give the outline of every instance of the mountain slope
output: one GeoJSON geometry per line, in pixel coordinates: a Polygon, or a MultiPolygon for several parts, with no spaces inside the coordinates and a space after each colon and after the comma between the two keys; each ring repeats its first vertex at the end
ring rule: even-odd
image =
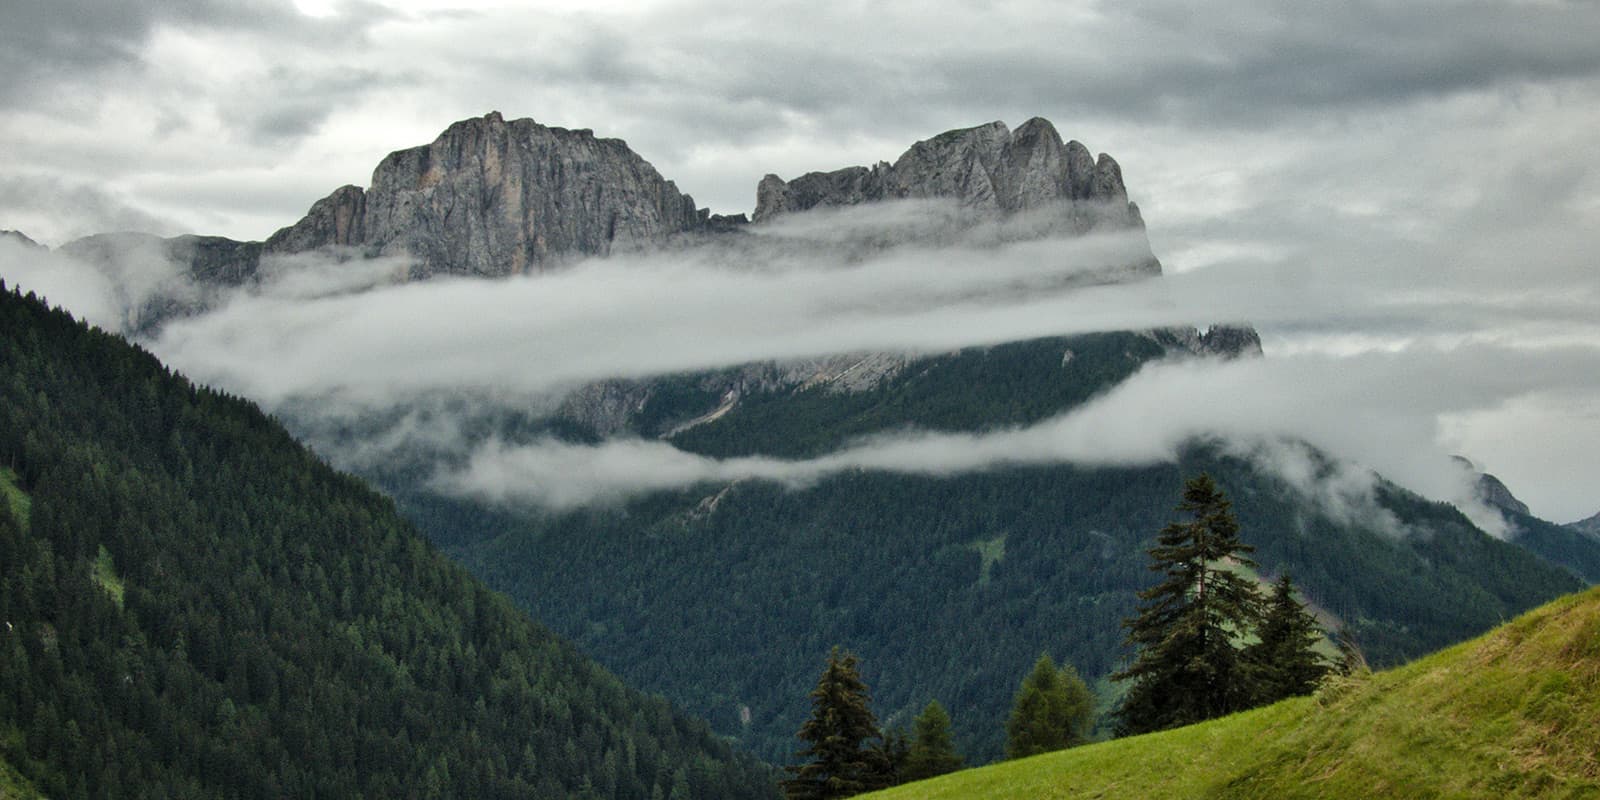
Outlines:
{"type": "Polygon", "coordinates": [[[1566,524],[1565,527],[1595,539],[1600,540],[1600,512],[1594,515],[1579,521],[1566,524]]]}
{"type": "Polygon", "coordinates": [[[1358,679],[1337,680],[1316,695],[1177,730],[1104,743],[963,772],[870,796],[885,798],[993,798],[1348,798],[1352,797],[1573,798],[1600,796],[1600,602],[1600,588],[1545,605],[1477,639],[1394,670],[1358,679]]]}
{"type": "Polygon", "coordinates": [[[774,792],[766,768],[735,756],[703,726],[624,686],[431,549],[382,497],[320,462],[251,404],[190,385],[143,352],[34,301],[0,289],[0,464],[7,468],[0,539],[0,756],[49,796],[310,797],[401,796],[646,798],[688,791],[696,796],[767,797],[774,792]]]}
{"type": "MultiPolygon", "coordinates": [[[[1337,516],[1255,463],[1212,446],[1195,446],[1176,463],[1133,468],[1032,467],[942,477],[847,471],[800,489],[749,481],[654,494],[625,504],[557,514],[496,507],[430,494],[418,476],[391,475],[407,512],[447,551],[624,677],[679,701],[770,760],[789,758],[818,660],[836,643],[859,654],[881,718],[905,724],[932,698],[949,707],[962,751],[977,761],[998,756],[1011,692],[1041,651],[1073,664],[1091,681],[1113,670],[1122,654],[1120,620],[1132,613],[1135,591],[1149,584],[1145,551],[1170,516],[1185,477],[1208,470],[1234,499],[1245,532],[1269,576],[1286,569],[1321,607],[1344,621],[1376,663],[1395,663],[1481,632],[1526,608],[1582,586],[1576,578],[1478,530],[1455,510],[1379,483],[1369,514],[1337,516]]],[[[910,426],[947,431],[981,431],[1028,423],[1075,406],[1169,351],[1159,335],[1123,333],[1026,342],[917,360],[873,390],[777,389],[745,396],[732,411],[670,437],[683,449],[718,457],[756,453],[794,457],[826,453],[852,437],[910,426]]]]}
{"type": "Polygon", "coordinates": [[[1564,567],[1588,583],[1600,583],[1600,538],[1566,526],[1557,525],[1531,515],[1505,512],[1512,529],[1511,541],[1554,564],[1564,567]]]}
{"type": "Polygon", "coordinates": [[[1551,563],[1563,567],[1588,583],[1600,582],[1600,537],[1586,533],[1579,523],[1563,526],[1535,517],[1527,505],[1518,499],[1504,483],[1493,475],[1482,472],[1467,459],[1457,456],[1455,460],[1476,475],[1475,490],[1479,500],[1489,507],[1500,512],[1508,527],[1509,540],[1551,563]]]}

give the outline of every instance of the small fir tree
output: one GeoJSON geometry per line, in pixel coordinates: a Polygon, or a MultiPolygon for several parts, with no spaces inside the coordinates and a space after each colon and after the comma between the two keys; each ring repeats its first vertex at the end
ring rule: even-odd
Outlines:
{"type": "Polygon", "coordinates": [[[1275,584],[1258,631],[1259,641],[1247,649],[1247,656],[1256,670],[1257,702],[1265,705],[1288,697],[1311,694],[1332,667],[1315,648],[1325,635],[1313,617],[1296,598],[1291,578],[1284,573],[1275,584]]]}
{"type": "Polygon", "coordinates": [[[1008,758],[1019,758],[1072,747],[1086,742],[1094,714],[1094,700],[1091,692],[1070,664],[1057,668],[1052,659],[1046,654],[1040,656],[1029,675],[1024,679],[1015,697],[1012,710],[1006,724],[1007,739],[1006,752],[1008,758]]]}
{"type": "Polygon", "coordinates": [[[1238,634],[1252,629],[1260,614],[1260,597],[1252,580],[1224,567],[1228,562],[1252,568],[1256,564],[1247,555],[1254,549],[1238,540],[1238,525],[1227,499],[1209,476],[1203,474],[1187,482],[1178,511],[1191,515],[1191,521],[1168,524],[1160,533],[1157,546],[1149,551],[1153,562],[1150,569],[1166,576],[1159,584],[1138,594],[1143,602],[1134,617],[1124,620],[1128,644],[1138,649],[1133,663],[1112,678],[1132,683],[1118,711],[1120,733],[1141,733],[1189,724],[1247,708],[1256,694],[1249,668],[1236,641],[1238,634]]]}
{"type": "Polygon", "coordinates": [[[951,720],[945,708],[936,700],[931,700],[913,723],[912,738],[903,771],[900,776],[905,781],[916,781],[955,771],[964,767],[964,761],[955,748],[951,731],[951,720]]]}
{"type": "Polygon", "coordinates": [[[796,755],[803,763],[785,768],[794,776],[781,782],[785,797],[794,800],[826,800],[848,797],[887,786],[892,782],[892,765],[887,754],[888,749],[871,710],[868,688],[859,675],[857,657],[836,647],[831,652],[821,678],[811,694],[813,713],[797,732],[797,738],[807,743],[796,755]]]}

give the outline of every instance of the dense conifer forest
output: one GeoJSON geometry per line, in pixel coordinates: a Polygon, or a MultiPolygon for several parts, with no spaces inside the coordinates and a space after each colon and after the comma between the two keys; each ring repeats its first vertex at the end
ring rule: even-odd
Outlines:
{"type": "Polygon", "coordinates": [[[0,759],[52,798],[507,797],[681,798],[774,796],[774,776],[766,766],[735,754],[703,725],[623,685],[439,554],[400,517],[390,501],[320,461],[250,403],[195,386],[142,351],[34,300],[0,288],[0,759]]]}
{"type": "Polygon", "coordinates": [[[1135,592],[1152,584],[1147,555],[1187,477],[1209,471],[1235,502],[1243,541],[1255,547],[1265,579],[1288,570],[1315,605],[1338,616],[1374,664],[1393,664],[1479,633],[1520,611],[1584,585],[1576,577],[1516,546],[1487,537],[1449,505],[1431,503],[1391,485],[1380,486],[1378,501],[1415,532],[1408,536],[1319,514],[1274,475],[1200,444],[1172,464],[1133,468],[1017,467],[944,478],[867,472],[843,473],[800,491],[758,481],[661,493],[623,504],[557,514],[527,514],[416,494],[407,497],[408,513],[451,554],[629,681],[674,699],[775,763],[791,759],[816,661],[837,643],[858,654],[885,727],[905,726],[933,698],[948,707],[960,751],[979,764],[1001,756],[1011,692],[1042,651],[1076,668],[1109,703],[1117,691],[1102,680],[1126,657],[1120,621],[1134,612],[1135,592]]]}
{"type": "MultiPolygon", "coordinates": [[[[1391,524],[1357,515],[1336,517],[1268,471],[1213,444],[1194,442],[1173,463],[1127,468],[1017,467],[942,477],[866,472],[841,473],[800,490],[752,481],[690,488],[561,514],[497,507],[432,495],[403,470],[375,476],[396,491],[408,516],[447,551],[631,682],[671,697],[775,763],[791,759],[815,662],[837,644],[858,654],[886,726],[905,726],[933,698],[948,707],[960,750],[978,764],[1001,756],[1011,691],[1042,651],[1079,670],[1109,707],[1120,691],[1103,680],[1129,655],[1120,625],[1151,580],[1145,552],[1168,522],[1186,478],[1209,471],[1234,502],[1244,542],[1257,548],[1263,580],[1288,571],[1315,606],[1338,617],[1374,664],[1393,664],[1481,632],[1513,614],[1584,584],[1577,577],[1525,549],[1484,535],[1456,510],[1379,481],[1373,500],[1391,524]]],[[[1059,337],[969,350],[923,359],[869,391],[850,395],[814,389],[749,394],[727,415],[670,437],[676,446],[708,456],[813,456],[870,433],[910,429],[977,431],[1032,423],[1090,399],[1170,350],[1166,332],[1059,337]]],[[[641,436],[660,435],[718,400],[697,394],[695,376],[668,377],[636,423],[641,436]]],[[[562,437],[591,442],[594,435],[569,429],[562,437]]],[[[552,435],[549,422],[532,436],[552,435]]]]}

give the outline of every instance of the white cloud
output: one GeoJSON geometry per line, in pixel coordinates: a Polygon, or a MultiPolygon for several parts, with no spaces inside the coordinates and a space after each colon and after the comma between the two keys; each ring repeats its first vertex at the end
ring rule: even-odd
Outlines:
{"type": "MultiPolygon", "coordinates": [[[[725,367],[755,361],[866,351],[925,353],[1052,335],[1248,319],[1264,330],[1269,356],[1259,363],[1164,369],[1135,379],[1116,394],[1126,413],[1101,419],[1113,441],[1147,459],[1188,436],[1210,433],[1249,442],[1296,436],[1437,499],[1461,499],[1460,477],[1439,467],[1448,452],[1461,452],[1489,466],[1544,515],[1560,519],[1588,516],[1594,461],[1586,455],[1600,383],[1596,285],[1582,280],[1590,256],[1560,244],[1570,237],[1562,218],[1536,228],[1555,254],[1525,270],[1513,287],[1491,269],[1464,268],[1446,285],[1434,270],[1405,268],[1452,256],[1415,246],[1376,257],[1330,249],[1312,260],[1251,257],[1145,282],[1085,287],[1074,283],[1101,266],[1142,256],[1142,237],[1122,234],[995,245],[994,229],[980,226],[930,249],[914,241],[948,221],[949,207],[933,202],[798,216],[719,246],[584,262],[561,272],[496,281],[450,280],[398,284],[405,261],[268,260],[264,281],[203,315],[171,324],[150,346],[184,372],[275,406],[336,416],[423,406],[440,396],[466,397],[507,409],[550,409],[561,392],[591,381],[725,367]],[[1567,397],[1562,403],[1527,410],[1540,397],[1567,397]]],[[[111,282],[57,255],[16,257],[0,250],[0,276],[49,293],[98,321],[124,319],[168,275],[139,269],[111,282]]],[[[1527,236],[1462,239],[1455,250],[1491,264],[1523,254],[1527,236]]],[[[378,443],[345,443],[369,453],[378,443]]]]}
{"type": "MultiPolygon", "coordinates": [[[[586,266],[565,281],[379,289],[368,306],[341,294],[308,301],[263,291],[173,334],[165,351],[205,377],[269,401],[330,391],[370,400],[455,386],[514,398],[603,374],[643,374],[842,348],[937,349],[1052,333],[1209,320],[1248,319],[1260,325],[1272,359],[1327,359],[1321,382],[1339,383],[1344,356],[1431,354],[1484,345],[1531,355],[1597,346],[1600,185],[1592,134],[1600,125],[1600,70],[1593,3],[1367,3],[1316,8],[1259,0],[1211,6],[1026,3],[928,14],[923,4],[741,4],[709,0],[621,4],[450,2],[313,3],[314,19],[290,6],[209,0],[175,11],[156,4],[38,4],[0,27],[0,58],[19,75],[0,96],[0,223],[50,243],[108,227],[263,238],[342,183],[363,184],[385,152],[426,142],[452,121],[492,110],[623,138],[683,189],[718,211],[750,210],[757,179],[894,158],[913,141],[952,127],[1046,115],[1068,136],[1116,154],[1172,280],[1120,290],[1008,297],[994,280],[965,298],[941,277],[934,292],[893,294],[890,265],[872,262],[861,273],[884,281],[851,297],[774,280],[720,283],[706,264],[634,264],[646,277],[586,266]],[[486,355],[485,341],[506,345],[503,360],[486,355]],[[549,309],[559,291],[573,307],[549,309]]],[[[1464,364],[1449,389],[1492,383],[1479,408],[1416,413],[1550,517],[1593,513],[1592,386],[1516,386],[1464,364]]],[[[110,325],[134,298],[69,265],[0,255],[0,268],[110,325]]],[[[1519,377],[1524,368],[1509,356],[1500,369],[1519,377]]],[[[1395,376],[1409,387],[1431,372],[1395,376]]]]}
{"type": "MultiPolygon", "coordinates": [[[[1059,323],[1072,306],[1050,306],[1072,282],[1111,265],[1136,261],[1148,253],[1141,234],[1131,233],[984,247],[831,249],[816,242],[794,246],[782,235],[751,237],[732,252],[717,248],[588,261],[564,271],[494,281],[446,280],[379,286],[361,294],[285,295],[280,284],[241,294],[211,313],[169,324],[152,346],[157,353],[201,380],[217,382],[272,405],[297,397],[330,395],[368,404],[393,403],[442,388],[469,391],[507,390],[535,395],[605,378],[641,376],[857,350],[924,351],[1042,335],[1066,329],[1090,330],[1105,314],[1059,323]]],[[[346,264],[321,268],[327,274],[367,268],[346,264]]]]}
{"type": "MultiPolygon", "coordinates": [[[[1226,362],[1190,360],[1152,364],[1113,390],[1078,409],[1030,427],[979,434],[916,433],[875,437],[813,459],[711,458],[686,453],[660,441],[618,440],[591,446],[544,440],[518,446],[495,440],[476,448],[462,466],[443,470],[434,482],[443,490],[503,503],[530,503],[561,508],[701,483],[759,479],[801,486],[846,470],[868,470],[945,475],[1021,465],[1072,464],[1092,466],[1153,464],[1175,460],[1182,445],[1197,440],[1217,440],[1274,472],[1329,516],[1401,534],[1401,524],[1375,502],[1373,471],[1427,496],[1457,502],[1495,533],[1504,534],[1504,523],[1472,500],[1472,475],[1460,468],[1434,426],[1443,409],[1476,407],[1495,392],[1449,380],[1468,364],[1495,369],[1506,355],[1487,347],[1459,351],[1371,355],[1349,358],[1246,359],[1226,362]],[[1421,371],[1432,380],[1427,387],[1396,385],[1396,377],[1421,371]],[[1336,459],[1327,463],[1314,456],[1307,444],[1336,459]]],[[[1600,353],[1587,352],[1546,359],[1542,368],[1554,372],[1600,367],[1600,353]]]]}

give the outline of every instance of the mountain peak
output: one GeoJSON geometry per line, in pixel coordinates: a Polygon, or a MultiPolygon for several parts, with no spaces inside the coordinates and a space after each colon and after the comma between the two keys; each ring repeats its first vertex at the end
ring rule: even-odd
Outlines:
{"type": "Polygon", "coordinates": [[[546,126],[527,118],[507,121],[497,110],[452,124],[430,144],[392,152],[375,169],[369,189],[345,186],[315,204],[303,220],[274,234],[268,241],[268,252],[295,252],[333,246],[358,247],[368,255],[410,254],[416,261],[412,277],[446,274],[500,276],[542,270],[565,259],[629,250],[676,233],[698,228],[702,220],[692,200],[619,139],[596,138],[591,130],[546,126]]]}
{"type": "Polygon", "coordinates": [[[1475,491],[1479,499],[1486,504],[1498,510],[1531,517],[1531,509],[1516,497],[1506,485],[1494,475],[1484,472],[1472,461],[1460,455],[1454,455],[1452,459],[1475,476],[1475,491]]]}
{"type": "Polygon", "coordinates": [[[1002,216],[1028,211],[1058,209],[1060,227],[1078,234],[1097,227],[1142,228],[1142,220],[1128,200],[1119,165],[1110,155],[1102,154],[1096,159],[1079,141],[1064,142],[1050,120],[1035,116],[1013,131],[1000,121],[948,131],[914,144],[891,164],[882,162],[870,168],[857,166],[826,172],[812,172],[787,181],[775,175],[767,175],[758,186],[754,220],[760,222],[782,214],[818,207],[845,206],[884,200],[912,198],[949,198],[978,212],[1002,216]]]}

